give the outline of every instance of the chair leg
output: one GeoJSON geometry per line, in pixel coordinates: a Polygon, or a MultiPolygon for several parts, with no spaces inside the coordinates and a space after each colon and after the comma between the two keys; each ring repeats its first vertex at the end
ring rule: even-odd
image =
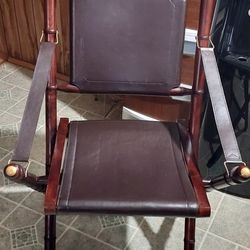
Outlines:
{"type": "Polygon", "coordinates": [[[56,248],[56,215],[45,215],[45,228],[44,245],[44,249],[47,250],[55,250],[56,248]]]}
{"type": "Polygon", "coordinates": [[[184,250],[194,250],[195,248],[195,222],[196,222],[194,218],[185,218],[185,231],[184,246],[184,250]]]}

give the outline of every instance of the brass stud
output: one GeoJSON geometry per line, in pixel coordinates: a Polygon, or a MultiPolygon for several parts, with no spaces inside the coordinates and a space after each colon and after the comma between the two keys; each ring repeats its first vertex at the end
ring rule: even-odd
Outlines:
{"type": "Polygon", "coordinates": [[[246,178],[250,178],[250,169],[247,167],[243,167],[240,171],[240,173],[241,177],[246,178]]]}
{"type": "Polygon", "coordinates": [[[13,165],[9,165],[5,170],[5,174],[10,177],[14,177],[16,175],[17,171],[17,167],[13,165]]]}

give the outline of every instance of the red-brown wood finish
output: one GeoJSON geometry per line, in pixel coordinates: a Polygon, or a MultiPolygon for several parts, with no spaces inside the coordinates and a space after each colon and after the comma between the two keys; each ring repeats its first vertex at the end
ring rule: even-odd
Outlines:
{"type": "Polygon", "coordinates": [[[199,215],[202,217],[211,215],[210,214],[210,209],[209,202],[207,198],[206,191],[202,182],[201,178],[195,158],[192,145],[191,143],[190,136],[187,132],[185,127],[181,125],[179,125],[180,134],[183,147],[183,152],[185,156],[186,166],[187,166],[187,170],[189,173],[190,178],[193,185],[196,197],[199,204],[199,215]]]}
{"type": "MultiPolygon", "coordinates": [[[[54,148],[57,129],[57,103],[56,80],[56,75],[57,69],[56,60],[56,56],[55,54],[52,63],[51,71],[45,98],[46,100],[46,175],[49,175],[49,172],[51,164],[52,156],[54,148]]],[[[44,0],[45,5],[44,28],[45,41],[50,42],[56,42],[56,0],[44,0]]],[[[56,248],[56,215],[45,215],[45,229],[44,242],[45,250],[52,250],[56,248]]]]}
{"type": "MultiPolygon", "coordinates": [[[[56,75],[57,69],[56,60],[56,56],[54,56],[52,63],[50,78],[48,83],[48,87],[46,93],[46,174],[48,175],[49,171],[49,167],[51,163],[52,156],[55,140],[57,125],[57,107],[56,102],[57,98],[56,85],[56,75]]],[[[45,21],[44,26],[44,30],[45,40],[49,42],[56,42],[56,0],[45,0],[45,15],[44,19],[45,21]]]]}
{"type": "MultiPolygon", "coordinates": [[[[203,67],[201,61],[201,56],[199,48],[196,48],[193,88],[193,93],[191,105],[191,115],[190,119],[189,130],[191,135],[192,145],[192,150],[196,161],[198,157],[199,139],[200,134],[201,116],[203,100],[203,96],[205,85],[205,76],[203,67]]],[[[198,32],[198,38],[199,46],[208,47],[209,45],[209,39],[210,33],[213,17],[216,0],[202,0],[200,7],[199,25],[198,32]]],[[[185,218],[185,227],[184,250],[194,250],[195,246],[195,218],[185,218]]],[[[195,171],[193,175],[191,175],[191,179],[195,187],[196,195],[202,195],[202,188],[204,191],[204,187],[200,184],[200,180],[195,172],[198,171],[196,167],[191,160],[193,158],[186,156],[189,161],[188,165],[191,171],[195,171]]],[[[204,202],[204,198],[198,201],[200,202],[204,202]]]]}
{"type": "Polygon", "coordinates": [[[45,198],[45,204],[44,211],[45,209],[45,214],[55,214],[56,210],[56,206],[57,196],[60,178],[61,162],[62,164],[63,152],[64,146],[68,131],[68,126],[69,120],[66,118],[61,118],[60,121],[57,133],[55,145],[51,164],[46,193],[45,198]]]}
{"type": "Polygon", "coordinates": [[[186,218],[185,221],[185,229],[184,246],[184,250],[194,250],[195,248],[195,228],[196,220],[193,218],[186,218]]]}

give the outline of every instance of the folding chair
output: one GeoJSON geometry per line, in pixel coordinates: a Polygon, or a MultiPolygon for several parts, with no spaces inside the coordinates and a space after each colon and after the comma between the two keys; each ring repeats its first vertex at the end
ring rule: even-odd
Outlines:
{"type": "Polygon", "coordinates": [[[71,0],[71,67],[70,84],[57,84],[56,77],[55,45],[58,33],[55,21],[56,0],[45,0],[45,42],[41,44],[32,84],[25,109],[18,140],[9,164],[4,169],[5,176],[14,181],[25,184],[38,191],[45,193],[45,249],[55,249],[56,229],[56,213],[96,213],[185,217],[185,228],[184,249],[194,249],[195,241],[195,218],[210,216],[210,207],[206,194],[206,189],[238,184],[249,179],[250,171],[241,158],[229,116],[212,47],[210,47],[210,31],[216,0],[201,0],[200,20],[195,61],[193,90],[180,87],[180,66],[184,39],[186,2],[182,0],[71,0]],[[144,121],[125,120],[117,121],[70,121],[66,118],[62,118],[57,128],[56,105],[57,91],[84,93],[169,96],[178,95],[192,95],[190,119],[188,127],[176,122],[144,121]],[[209,180],[202,180],[197,165],[197,157],[203,96],[205,83],[205,73],[225,156],[225,173],[209,180]],[[27,165],[44,92],[46,97],[46,176],[36,176],[29,173],[27,165]]]}

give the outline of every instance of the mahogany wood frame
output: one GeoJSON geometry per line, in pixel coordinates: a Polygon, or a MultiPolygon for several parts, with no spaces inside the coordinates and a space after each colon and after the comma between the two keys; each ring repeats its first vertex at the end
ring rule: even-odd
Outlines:
{"type": "MultiPolygon", "coordinates": [[[[58,157],[56,154],[52,159],[54,148],[57,153],[63,150],[63,146],[66,135],[67,120],[63,120],[59,128],[59,130],[64,132],[58,134],[56,140],[57,128],[56,103],[57,95],[57,90],[60,90],[68,92],[80,92],[80,90],[69,84],[57,86],[56,81],[56,74],[57,70],[55,56],[52,65],[50,78],[46,94],[46,175],[48,176],[51,168],[50,177],[48,181],[47,192],[45,203],[45,212],[47,213],[45,217],[45,250],[55,249],[56,225],[55,209],[56,193],[53,189],[55,182],[59,182],[58,178],[53,179],[53,176],[59,176],[60,167],[60,163],[54,163],[58,157]]],[[[192,147],[194,151],[194,155],[190,154],[191,145],[186,145],[185,149],[187,164],[190,172],[192,173],[190,177],[192,181],[198,189],[196,189],[196,194],[202,202],[207,197],[200,197],[200,190],[205,189],[197,176],[197,169],[194,163],[197,158],[198,152],[198,146],[200,130],[201,116],[203,97],[205,82],[205,76],[201,61],[201,56],[198,47],[196,50],[194,76],[194,80],[192,92],[191,114],[190,118],[189,129],[192,141],[192,147]]],[[[216,0],[201,0],[200,15],[200,22],[198,32],[198,38],[200,46],[209,47],[209,38],[210,32],[216,0]]],[[[45,0],[45,24],[44,26],[45,40],[49,42],[56,42],[56,29],[57,31],[55,16],[56,0],[45,0]]],[[[184,249],[189,250],[194,249],[195,235],[195,218],[186,218],[185,223],[185,228],[184,249]]],[[[191,94],[190,91],[183,89],[177,88],[165,94],[170,95],[180,95],[191,94]]],[[[201,215],[208,211],[200,211],[201,215]]]]}

